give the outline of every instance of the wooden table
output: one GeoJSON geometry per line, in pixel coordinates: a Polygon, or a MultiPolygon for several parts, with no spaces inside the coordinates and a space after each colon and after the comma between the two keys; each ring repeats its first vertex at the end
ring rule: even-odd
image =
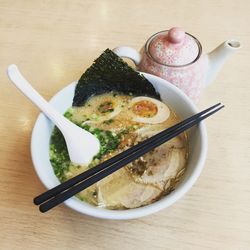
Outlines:
{"type": "Polygon", "coordinates": [[[131,249],[243,249],[250,249],[250,83],[249,77],[250,67],[250,2],[246,0],[180,1],[134,1],[130,0],[122,1],[70,1],[64,0],[58,1],[0,0],[0,82],[1,86],[0,97],[1,112],[0,123],[0,249],[131,249]],[[17,64],[36,89],[48,99],[69,83],[79,78],[81,74],[104,49],[124,45],[129,45],[139,49],[150,35],[173,26],[180,26],[198,37],[203,45],[204,51],[210,51],[224,40],[234,37],[242,42],[243,48],[229,60],[213,84],[205,92],[198,106],[202,109],[221,100],[227,107],[212,119],[206,121],[209,139],[209,150],[204,170],[193,188],[179,201],[169,208],[151,216],[136,220],[124,221],[106,221],[84,216],[65,207],[61,206],[46,214],[41,214],[32,203],[32,198],[45,190],[35,173],[32,165],[30,153],[30,143],[31,131],[39,111],[11,85],[5,73],[8,65],[12,63],[17,64]]]}

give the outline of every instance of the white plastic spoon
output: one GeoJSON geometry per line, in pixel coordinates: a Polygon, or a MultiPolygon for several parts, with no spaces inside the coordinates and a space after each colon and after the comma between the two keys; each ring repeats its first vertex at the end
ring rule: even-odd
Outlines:
{"type": "Polygon", "coordinates": [[[61,131],[65,139],[70,158],[73,163],[80,164],[89,164],[92,160],[95,155],[99,152],[100,148],[100,143],[98,139],[93,135],[87,131],[79,127],[65,118],[65,117],[58,112],[35,90],[21,74],[18,69],[17,66],[12,64],[8,68],[7,72],[10,79],[18,89],[34,103],[61,131]]]}

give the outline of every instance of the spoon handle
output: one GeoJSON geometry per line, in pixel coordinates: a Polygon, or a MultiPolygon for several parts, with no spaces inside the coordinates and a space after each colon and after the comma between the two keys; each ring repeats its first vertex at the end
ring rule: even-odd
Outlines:
{"type": "Polygon", "coordinates": [[[86,165],[90,163],[95,155],[99,152],[100,148],[100,143],[98,139],[93,135],[89,132],[79,127],[67,119],[62,115],[58,112],[37,92],[21,74],[18,69],[16,65],[9,65],[7,72],[9,77],[16,87],[36,105],[40,110],[44,112],[47,117],[57,126],[62,133],[64,137],[67,147],[71,161],[78,164],[84,164],[86,165]]]}
{"type": "Polygon", "coordinates": [[[65,126],[68,121],[59,113],[41,96],[21,74],[16,65],[13,64],[8,67],[7,72],[10,79],[17,88],[35,104],[49,119],[53,121],[53,123],[57,125],[60,129],[60,130],[63,129],[63,125],[65,126]]]}

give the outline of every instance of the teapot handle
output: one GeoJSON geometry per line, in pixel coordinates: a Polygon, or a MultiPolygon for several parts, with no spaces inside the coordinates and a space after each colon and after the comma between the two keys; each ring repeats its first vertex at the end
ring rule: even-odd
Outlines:
{"type": "Polygon", "coordinates": [[[131,59],[135,64],[136,66],[140,63],[141,59],[141,55],[134,49],[130,47],[126,46],[120,46],[122,47],[117,47],[113,49],[113,52],[119,56],[119,57],[123,57],[131,59]]]}

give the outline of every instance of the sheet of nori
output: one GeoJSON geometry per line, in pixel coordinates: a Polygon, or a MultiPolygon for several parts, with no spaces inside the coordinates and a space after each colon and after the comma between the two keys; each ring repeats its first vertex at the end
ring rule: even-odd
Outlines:
{"type": "Polygon", "coordinates": [[[144,77],[137,72],[118,56],[113,52],[109,49],[106,49],[94,62],[86,71],[81,77],[78,82],[76,86],[73,101],[73,106],[82,106],[91,96],[98,95],[112,91],[116,93],[127,94],[131,94],[135,96],[146,96],[155,98],[160,100],[160,95],[156,91],[151,83],[144,77]]]}

